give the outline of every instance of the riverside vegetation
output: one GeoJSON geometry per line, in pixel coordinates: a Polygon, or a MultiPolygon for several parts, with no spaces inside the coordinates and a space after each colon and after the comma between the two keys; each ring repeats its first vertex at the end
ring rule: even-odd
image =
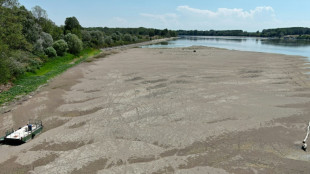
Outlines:
{"type": "Polygon", "coordinates": [[[296,36],[296,39],[300,39],[309,40],[310,38],[310,28],[302,27],[293,27],[289,28],[283,28],[269,29],[265,29],[260,32],[260,31],[253,32],[249,32],[241,30],[208,30],[204,31],[194,30],[178,30],[178,34],[180,35],[201,36],[237,36],[258,37],[279,38],[283,38],[286,36],[296,36]]]}
{"type": "Polygon", "coordinates": [[[7,91],[0,92],[0,104],[10,101],[17,96],[26,94],[37,89],[37,87],[47,82],[47,80],[59,74],[69,68],[100,52],[99,48],[115,46],[141,42],[149,40],[170,37],[175,37],[178,33],[166,29],[162,30],[142,28],[86,28],[82,27],[76,17],[70,17],[66,18],[64,25],[58,26],[48,18],[46,11],[39,6],[35,6],[29,11],[23,6],[19,4],[18,0],[0,0],[0,85],[10,83],[14,86],[7,91]]]}

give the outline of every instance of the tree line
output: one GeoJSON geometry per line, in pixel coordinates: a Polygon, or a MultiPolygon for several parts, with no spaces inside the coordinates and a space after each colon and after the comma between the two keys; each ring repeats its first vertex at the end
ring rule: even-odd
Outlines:
{"type": "Polygon", "coordinates": [[[262,31],[262,36],[265,37],[281,37],[289,35],[296,35],[300,36],[309,35],[310,33],[310,28],[300,27],[292,27],[290,28],[282,28],[270,29],[266,29],[262,31]]]}
{"type": "MultiPolygon", "coordinates": [[[[208,30],[204,31],[194,30],[179,30],[177,31],[179,35],[183,35],[200,36],[254,36],[254,33],[249,33],[245,31],[241,30],[208,30]]],[[[255,34],[256,36],[256,33],[255,34]]]]}
{"type": "Polygon", "coordinates": [[[56,57],[60,57],[69,54],[78,55],[83,49],[90,48],[98,48],[129,44],[154,39],[166,37],[175,37],[177,32],[166,29],[162,30],[143,28],[106,28],[108,27],[86,28],[82,27],[76,17],[69,17],[65,19],[64,25],[59,26],[49,19],[46,11],[39,6],[35,6],[30,10],[19,4],[18,0],[0,0],[0,84],[12,81],[17,77],[27,72],[34,72],[42,66],[46,62],[56,57]]]}
{"type": "Polygon", "coordinates": [[[204,31],[194,30],[179,30],[177,31],[179,35],[203,36],[239,36],[260,37],[267,37],[282,38],[285,36],[291,35],[295,35],[297,39],[310,39],[310,28],[300,27],[292,27],[290,28],[286,28],[266,29],[262,30],[262,32],[258,31],[254,32],[249,32],[241,30],[208,30],[204,31]]]}

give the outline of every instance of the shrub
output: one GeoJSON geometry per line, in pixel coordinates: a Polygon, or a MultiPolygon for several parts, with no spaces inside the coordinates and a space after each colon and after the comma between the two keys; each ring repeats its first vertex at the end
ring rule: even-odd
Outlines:
{"type": "Polygon", "coordinates": [[[8,60],[8,64],[7,64],[9,68],[9,70],[12,76],[13,75],[14,77],[18,77],[16,76],[23,74],[26,70],[26,65],[28,64],[24,63],[23,63],[19,61],[18,61],[14,58],[13,57],[9,57],[8,60]]]}
{"type": "Polygon", "coordinates": [[[43,39],[42,45],[44,49],[49,47],[52,46],[53,42],[53,39],[51,35],[47,33],[43,32],[41,34],[42,41],[43,39]]]}
{"type": "Polygon", "coordinates": [[[33,20],[26,18],[28,19],[26,24],[27,26],[26,28],[24,25],[23,32],[27,40],[28,41],[32,44],[34,44],[40,37],[41,30],[41,26],[39,24],[35,23],[35,20],[33,20]]]}
{"type": "Polygon", "coordinates": [[[67,42],[62,39],[59,40],[55,42],[54,41],[53,48],[55,49],[58,56],[64,56],[64,55],[68,49],[68,46],[67,42]]]}
{"type": "Polygon", "coordinates": [[[40,38],[34,43],[33,48],[33,53],[37,55],[44,53],[43,42],[44,41],[40,38]]]}
{"type": "Polygon", "coordinates": [[[139,41],[138,40],[138,38],[139,37],[136,36],[132,37],[132,41],[135,42],[139,41]]]}
{"type": "Polygon", "coordinates": [[[46,49],[48,47],[52,46],[53,42],[53,39],[51,35],[47,33],[43,32],[42,32],[39,37],[36,41],[33,46],[33,52],[37,55],[41,55],[43,54],[44,56],[44,49],[46,49]]]}
{"type": "Polygon", "coordinates": [[[49,47],[45,49],[45,54],[49,57],[56,57],[57,56],[57,52],[56,51],[53,47],[49,47]]]}
{"type": "Polygon", "coordinates": [[[0,57],[0,84],[2,83],[6,83],[11,76],[10,71],[8,66],[8,62],[2,57],[0,57]]]}
{"type": "Polygon", "coordinates": [[[5,83],[10,79],[11,75],[8,65],[8,60],[7,62],[8,56],[8,46],[2,43],[1,39],[0,42],[0,84],[3,83],[5,83]]]}
{"type": "Polygon", "coordinates": [[[94,46],[99,47],[103,45],[104,43],[103,35],[101,31],[91,31],[90,33],[91,37],[91,41],[94,46]]]}
{"type": "Polygon", "coordinates": [[[123,40],[129,42],[133,41],[132,40],[132,36],[129,34],[125,34],[123,40]]]}
{"type": "Polygon", "coordinates": [[[104,40],[104,41],[107,45],[111,45],[113,41],[111,37],[109,36],[107,36],[104,40]]]}
{"type": "Polygon", "coordinates": [[[121,36],[115,33],[114,32],[111,36],[114,41],[118,41],[121,40],[121,36]]]}
{"type": "Polygon", "coordinates": [[[42,62],[41,58],[45,57],[45,54],[39,55],[40,58],[31,54],[31,53],[20,50],[15,50],[17,51],[11,51],[10,56],[6,59],[8,60],[8,64],[11,74],[16,77],[17,76],[22,74],[26,71],[30,72],[34,72],[35,70],[39,69],[43,62],[42,62]]]}
{"type": "Polygon", "coordinates": [[[83,29],[81,33],[82,37],[82,40],[84,47],[92,47],[91,41],[92,37],[89,31],[84,30],[83,29]]]}
{"type": "Polygon", "coordinates": [[[69,50],[69,52],[73,54],[77,54],[81,52],[83,48],[83,44],[81,40],[74,34],[69,33],[69,35],[68,33],[65,37],[65,41],[67,42],[69,50]]]}

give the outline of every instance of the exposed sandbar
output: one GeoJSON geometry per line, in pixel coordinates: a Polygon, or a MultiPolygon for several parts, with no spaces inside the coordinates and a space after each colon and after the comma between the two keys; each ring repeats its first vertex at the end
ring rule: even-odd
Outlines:
{"type": "Polygon", "coordinates": [[[310,170],[308,153],[301,151],[301,142],[304,138],[309,117],[310,87],[304,58],[295,56],[237,51],[203,47],[159,49],[147,49],[137,48],[122,50],[118,53],[90,63],[84,63],[71,69],[57,77],[30,99],[13,107],[12,111],[1,114],[0,120],[1,126],[0,133],[11,127],[19,127],[26,123],[29,118],[41,118],[46,126],[43,133],[31,141],[21,146],[0,146],[1,162],[0,171],[28,171],[33,170],[37,173],[92,173],[96,172],[101,173],[153,173],[165,173],[169,172],[184,173],[247,173],[251,172],[266,173],[282,172],[296,173],[310,170]]]}

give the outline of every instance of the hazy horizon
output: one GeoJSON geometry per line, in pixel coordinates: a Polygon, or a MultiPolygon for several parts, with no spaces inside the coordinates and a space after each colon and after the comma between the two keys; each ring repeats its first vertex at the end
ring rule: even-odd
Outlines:
{"type": "Polygon", "coordinates": [[[203,1],[175,0],[166,1],[162,0],[154,1],[145,1],[139,0],[125,1],[121,0],[107,1],[94,0],[94,1],[71,0],[63,1],[58,0],[50,1],[26,0],[20,0],[21,5],[23,5],[29,10],[37,4],[47,11],[48,17],[58,25],[63,25],[66,17],[76,16],[83,27],[119,27],[123,28],[134,27],[140,27],[177,30],[181,29],[186,30],[233,30],[238,29],[251,32],[264,29],[290,27],[310,27],[310,15],[307,8],[310,4],[310,1],[302,0],[297,2],[292,2],[259,0],[251,1],[237,0],[233,1],[221,0],[214,2],[203,1]]]}

